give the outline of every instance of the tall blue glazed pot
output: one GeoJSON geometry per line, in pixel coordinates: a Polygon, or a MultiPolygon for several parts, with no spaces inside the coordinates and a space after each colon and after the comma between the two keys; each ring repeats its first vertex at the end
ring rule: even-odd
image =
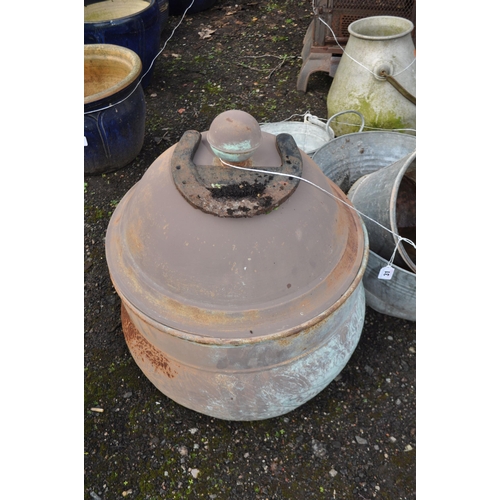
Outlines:
{"type": "Polygon", "coordinates": [[[84,111],[84,133],[85,137],[84,158],[84,172],[87,176],[114,171],[127,165],[138,155],[143,146],[145,131],[146,106],[143,89],[139,83],[142,66],[139,56],[129,49],[109,44],[93,44],[84,46],[85,72],[84,111]]]}
{"type": "Polygon", "coordinates": [[[168,20],[169,14],[169,0],[157,0],[158,2],[160,13],[160,17],[161,31],[163,31],[166,26],[168,20]]]}
{"type": "MultiPolygon", "coordinates": [[[[84,30],[84,44],[112,44],[129,48],[138,54],[142,62],[142,85],[145,89],[151,82],[154,66],[154,60],[160,50],[160,39],[162,27],[162,15],[160,11],[159,0],[144,0],[145,8],[127,15],[124,1],[110,2],[100,2],[96,0],[84,0],[85,9],[84,30]],[[96,16],[95,9],[102,6],[102,10],[96,16]],[[112,17],[115,9],[117,17],[112,17]]],[[[137,5],[138,1],[133,3],[137,5]]]]}

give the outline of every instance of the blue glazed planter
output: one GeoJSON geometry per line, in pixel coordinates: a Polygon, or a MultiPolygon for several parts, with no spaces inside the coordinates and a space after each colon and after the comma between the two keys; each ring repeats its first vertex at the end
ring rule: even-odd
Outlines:
{"type": "Polygon", "coordinates": [[[85,9],[84,26],[84,44],[112,44],[129,48],[138,54],[142,62],[142,84],[143,88],[147,87],[151,82],[154,66],[153,62],[160,49],[160,38],[162,26],[162,19],[158,0],[132,0],[128,1],[122,0],[106,1],[84,0],[85,9]]]}
{"type": "Polygon", "coordinates": [[[160,17],[161,31],[163,31],[166,26],[169,14],[169,0],[157,0],[158,2],[160,13],[160,17]]]}
{"type": "Polygon", "coordinates": [[[143,89],[139,82],[142,66],[140,59],[134,52],[126,48],[109,44],[84,45],[85,73],[84,117],[84,132],[86,144],[84,148],[84,174],[89,175],[100,174],[117,170],[129,164],[139,153],[144,143],[146,107],[143,89]]]}
{"type": "MultiPolygon", "coordinates": [[[[170,6],[169,11],[171,15],[182,15],[190,4],[191,4],[191,0],[170,0],[170,6]]],[[[189,10],[187,14],[194,14],[208,9],[215,5],[216,0],[194,0],[193,4],[189,10]]]]}

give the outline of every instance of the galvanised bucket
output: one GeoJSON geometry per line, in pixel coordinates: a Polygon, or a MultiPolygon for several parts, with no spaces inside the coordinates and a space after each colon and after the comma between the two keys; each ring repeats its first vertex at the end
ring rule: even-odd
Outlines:
{"type": "Polygon", "coordinates": [[[416,321],[416,274],[393,264],[393,272],[391,280],[387,280],[379,279],[379,273],[382,268],[386,267],[388,262],[374,252],[370,250],[367,268],[363,277],[363,283],[365,290],[366,304],[373,309],[383,314],[411,321],[416,321]]]}
{"type": "Polygon", "coordinates": [[[365,131],[367,132],[349,134],[338,137],[323,146],[312,155],[313,160],[321,169],[327,177],[340,187],[340,188],[346,194],[354,183],[363,176],[377,171],[387,166],[416,150],[416,136],[394,132],[384,131],[365,131]]]}
{"type": "MultiPolygon", "coordinates": [[[[346,193],[356,181],[365,175],[373,173],[389,165],[415,151],[416,147],[416,137],[411,135],[393,132],[369,131],[361,133],[347,134],[336,138],[318,150],[312,157],[325,174],[346,193]]],[[[408,320],[415,321],[416,317],[416,274],[393,264],[394,272],[391,280],[380,280],[378,276],[380,269],[389,262],[370,250],[367,268],[363,277],[367,306],[381,313],[408,320]]]]}
{"type": "Polygon", "coordinates": [[[390,165],[357,180],[348,192],[348,196],[356,208],[367,217],[363,217],[368,232],[370,244],[370,249],[385,259],[391,259],[397,244],[397,250],[394,261],[398,265],[416,272],[416,253],[411,245],[403,241],[399,243],[399,236],[408,238],[415,243],[416,237],[416,151],[390,165]]]}

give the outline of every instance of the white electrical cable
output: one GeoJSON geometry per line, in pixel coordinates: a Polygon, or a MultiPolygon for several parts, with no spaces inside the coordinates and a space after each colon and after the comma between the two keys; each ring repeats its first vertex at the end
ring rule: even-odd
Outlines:
{"type": "Polygon", "coordinates": [[[401,241],[403,241],[411,245],[416,249],[416,246],[414,242],[407,238],[402,237],[370,217],[364,214],[346,202],[312,182],[304,178],[290,174],[286,174],[281,172],[268,171],[254,168],[249,168],[233,165],[219,158],[224,165],[237,169],[252,172],[257,172],[272,175],[280,175],[286,177],[291,177],[309,184],[342,203],[362,216],[378,225],[395,236],[398,240],[393,254],[389,262],[389,266],[392,265],[397,249],[401,241]]]}

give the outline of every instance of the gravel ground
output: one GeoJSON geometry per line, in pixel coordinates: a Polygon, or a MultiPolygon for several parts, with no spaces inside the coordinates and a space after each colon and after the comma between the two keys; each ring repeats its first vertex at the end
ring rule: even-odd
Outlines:
{"type": "MultiPolygon", "coordinates": [[[[416,499],[416,324],[367,309],[362,336],[354,354],[338,378],[308,403],[284,416],[257,422],[232,422],[218,420],[183,408],[158,391],[144,376],[131,357],[124,340],[120,316],[120,301],[111,284],[104,255],[104,238],[109,219],[118,202],[141,177],[155,159],[189,129],[204,131],[219,112],[233,108],[246,110],[262,122],[275,122],[308,110],[320,117],[326,117],[326,96],[332,79],[325,73],[312,74],[306,94],[296,91],[303,37],[312,17],[310,2],[293,1],[268,2],[219,0],[216,6],[205,12],[186,16],[157,60],[151,85],[146,90],[147,113],[145,141],[140,155],[130,164],[115,173],[85,177],[85,305],[84,498],[89,499],[245,499],[416,499]]],[[[165,42],[181,18],[171,16],[161,38],[165,42]]]]}

